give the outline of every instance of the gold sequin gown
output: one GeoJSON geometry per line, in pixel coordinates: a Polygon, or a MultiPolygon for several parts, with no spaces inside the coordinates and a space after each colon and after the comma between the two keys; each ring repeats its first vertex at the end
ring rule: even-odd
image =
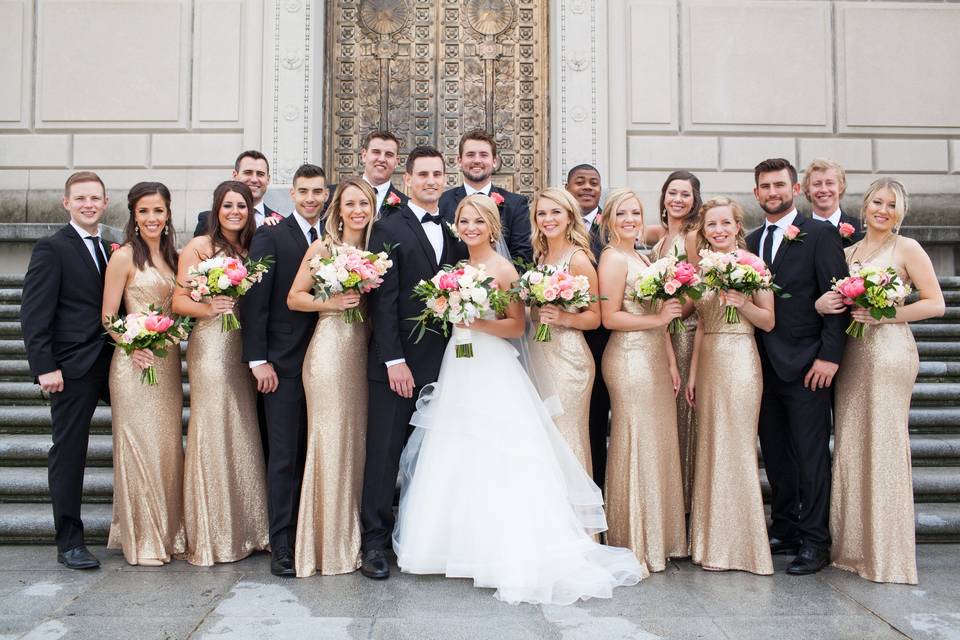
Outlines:
{"type": "Polygon", "coordinates": [[[708,569],[739,570],[766,575],[772,574],[773,568],[760,485],[756,446],[762,387],[757,384],[762,379],[761,366],[754,336],[754,327],[744,316],[738,324],[728,324],[724,317],[724,306],[715,292],[707,292],[696,304],[703,330],[696,384],[696,398],[699,414],[696,462],[690,520],[690,546],[692,561],[708,569]]]}
{"type": "MultiPolygon", "coordinates": [[[[665,326],[641,331],[613,331],[602,358],[602,373],[611,397],[611,433],[608,454],[606,490],[608,529],[605,539],[610,546],[630,547],[649,572],[665,570],[667,558],[687,556],[687,546],[676,416],[676,406],[664,340],[665,326]]],[[[645,267],[638,258],[628,260],[627,289],[645,267]]],[[[648,313],[647,306],[634,301],[625,293],[623,309],[634,314],[648,313]]]]}
{"type": "Polygon", "coordinates": [[[352,572],[360,566],[360,503],[364,462],[367,407],[367,381],[366,366],[368,331],[365,323],[346,324],[341,312],[321,313],[304,359],[303,376],[308,418],[306,462],[300,500],[295,549],[295,564],[298,577],[306,577],[314,574],[329,575],[352,572]]]}
{"type": "MultiPolygon", "coordinates": [[[[174,555],[185,551],[182,483],[183,471],[182,418],[183,399],[179,347],[171,344],[165,357],[155,357],[156,386],[141,384],[141,371],[122,349],[115,349],[109,372],[112,420],[114,492],[108,548],[121,548],[128,564],[136,565],[143,559],[169,562],[174,555]]],[[[146,264],[144,270],[138,270],[123,292],[125,313],[146,313],[151,304],[169,314],[175,280],[173,275],[166,275],[146,264]]]]}
{"type": "MultiPolygon", "coordinates": [[[[687,402],[682,392],[676,397],[679,448],[684,499],[686,512],[690,513],[694,478],[697,429],[696,411],[687,402]]],[[[698,317],[696,310],[684,321],[685,331],[675,334],[671,334],[671,338],[681,381],[681,389],[684,389],[688,381],[698,317]]],[[[652,259],[657,260],[673,252],[682,256],[685,252],[685,234],[678,234],[674,239],[669,250],[664,252],[663,246],[666,237],[662,238],[652,249],[652,259]]]]}
{"type": "MultiPolygon", "coordinates": [[[[901,322],[867,327],[864,338],[847,338],[844,355],[836,379],[836,400],[834,406],[835,434],[830,519],[833,565],[854,572],[871,581],[916,584],[915,524],[908,417],[913,387],[919,367],[918,351],[909,325],[901,322]]],[[[881,266],[892,266],[896,236],[872,256],[865,256],[862,249],[856,253],[863,240],[845,250],[848,262],[858,261],[881,266]]],[[[907,284],[907,275],[898,269],[901,279],[907,284]]]]}
{"type": "MultiPolygon", "coordinates": [[[[587,473],[592,476],[592,463],[589,433],[589,410],[595,373],[595,362],[581,330],[553,325],[551,329],[552,339],[548,342],[528,341],[538,379],[545,379],[562,408],[562,413],[552,416],[557,428],[587,473]]],[[[563,259],[558,267],[568,270],[570,259],[580,249],[575,249],[563,259]]],[[[531,315],[534,326],[538,325],[538,315],[536,308],[531,315]]]]}
{"type": "Polygon", "coordinates": [[[247,364],[241,361],[241,330],[221,332],[221,317],[198,319],[189,339],[187,357],[190,386],[190,414],[185,462],[184,491],[185,522],[187,535],[187,562],[206,567],[215,563],[236,561],[268,546],[268,529],[265,466],[257,418],[255,382],[247,364]]]}

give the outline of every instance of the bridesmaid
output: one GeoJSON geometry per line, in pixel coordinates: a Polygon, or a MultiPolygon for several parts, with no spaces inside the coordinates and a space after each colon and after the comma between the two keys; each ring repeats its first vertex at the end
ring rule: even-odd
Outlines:
{"type": "Polygon", "coordinates": [[[606,247],[601,255],[599,277],[603,323],[612,333],[603,355],[602,373],[611,395],[611,432],[606,489],[608,527],[606,544],[631,548],[649,573],[665,570],[668,558],[687,556],[687,548],[675,401],[680,381],[671,341],[665,329],[671,320],[682,315],[682,305],[676,300],[665,301],[658,310],[632,300],[627,291],[649,262],[635,250],[635,242],[643,233],[643,210],[639,197],[630,189],[619,189],[609,195],[604,209],[601,234],[606,247]]]}
{"type": "MultiPolygon", "coordinates": [[[[698,406],[698,432],[690,524],[690,549],[693,562],[709,570],[740,570],[765,575],[774,573],[761,494],[756,447],[762,386],[756,382],[762,379],[759,356],[754,336],[755,327],[764,331],[772,330],[775,322],[773,292],[758,292],[749,297],[733,290],[720,295],[708,291],[695,305],[699,316],[690,373],[685,394],[690,406],[698,406]],[[726,304],[739,309],[741,320],[739,324],[728,324],[723,316],[726,304]]],[[[727,197],[716,197],[702,205],[697,232],[697,247],[728,253],[745,248],[744,213],[739,204],[727,197]]]]}
{"type": "MultiPolygon", "coordinates": [[[[120,548],[130,565],[160,566],[185,550],[182,485],[183,461],[182,432],[182,387],[179,348],[172,344],[165,357],[156,357],[150,350],[136,350],[129,357],[119,348],[114,351],[109,374],[112,415],[114,487],[112,519],[107,548],[120,548]],[[140,373],[152,365],[157,373],[157,386],[143,385],[140,380],[140,373]]],[[[129,216],[123,245],[113,252],[106,270],[102,311],[104,319],[117,314],[122,305],[126,313],[146,313],[150,304],[168,314],[174,289],[177,259],[176,240],[171,220],[170,193],[165,185],[155,182],[142,182],[133,186],[128,195],[129,216]]]]}
{"type": "MultiPolygon", "coordinates": [[[[652,260],[657,260],[671,254],[691,257],[687,247],[695,244],[697,218],[701,205],[700,181],[695,174],[680,169],[671,173],[663,183],[659,204],[660,222],[666,233],[654,246],[651,253],[652,260]]],[[[679,394],[676,401],[678,432],[685,511],[689,514],[693,482],[694,460],[696,445],[696,412],[679,394]]],[[[692,303],[684,307],[684,322],[686,330],[671,336],[682,386],[688,379],[697,320],[692,303]]]]}
{"type": "MultiPolygon", "coordinates": [[[[556,426],[588,474],[592,474],[589,428],[589,407],[596,366],[582,332],[598,328],[600,323],[599,305],[595,302],[578,313],[565,311],[554,305],[546,305],[535,311],[533,321],[552,325],[552,340],[548,342],[529,341],[541,394],[549,398],[556,392],[562,413],[553,416],[556,426]]],[[[565,189],[547,188],[535,196],[531,212],[531,242],[534,252],[534,260],[539,264],[554,265],[575,275],[585,275],[589,280],[592,295],[597,295],[597,275],[593,262],[588,233],[584,226],[577,201],[565,189]]]]}
{"type": "MultiPolygon", "coordinates": [[[[185,288],[177,286],[172,306],[176,313],[198,318],[188,343],[187,362],[191,393],[184,482],[184,505],[188,563],[204,566],[239,560],[268,546],[265,468],[257,418],[255,383],[247,365],[241,361],[241,330],[226,332],[221,331],[220,314],[234,310],[234,301],[231,297],[217,296],[206,302],[194,302],[185,288]]],[[[215,189],[208,234],[193,238],[183,249],[179,262],[177,283],[187,282],[189,268],[208,258],[220,255],[244,258],[255,230],[252,195],[246,184],[227,180],[215,189]]]]}
{"type": "Polygon", "coordinates": [[[360,503],[364,462],[367,407],[367,378],[366,373],[368,330],[366,323],[347,324],[342,320],[343,311],[360,305],[360,293],[348,292],[333,296],[323,302],[312,294],[313,272],[309,263],[314,256],[329,257],[336,247],[351,246],[365,249],[372,224],[376,194],[364,179],[346,178],[339,183],[328,208],[324,238],[314,242],[305,255],[287,298],[289,309],[306,312],[319,312],[320,316],[303,362],[303,376],[308,418],[306,461],[301,491],[295,548],[295,566],[298,577],[340,574],[354,571],[360,567],[360,503]]]}
{"type": "MultiPolygon", "coordinates": [[[[876,321],[863,308],[853,307],[852,318],[869,326],[863,338],[848,338],[836,381],[835,434],[830,519],[833,565],[854,572],[871,581],[916,584],[915,525],[908,416],[912,392],[919,365],[917,348],[908,323],[943,316],[946,307],[931,260],[918,242],[897,233],[907,210],[907,195],[901,183],[885,176],[871,184],[864,196],[861,214],[866,231],[865,237],[845,250],[847,262],[895,268],[903,282],[919,289],[918,301],[898,307],[894,318],[876,321]]],[[[841,313],[846,310],[838,293],[827,292],[816,302],[820,313],[841,313]]]]}

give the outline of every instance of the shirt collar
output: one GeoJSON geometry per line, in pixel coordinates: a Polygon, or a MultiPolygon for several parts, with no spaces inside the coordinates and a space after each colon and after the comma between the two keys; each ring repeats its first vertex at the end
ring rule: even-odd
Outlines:
{"type": "Polygon", "coordinates": [[[363,179],[374,188],[378,195],[382,195],[388,191],[392,182],[388,181],[379,185],[374,185],[370,179],[364,174],[363,179]]]}
{"type": "Polygon", "coordinates": [[[98,224],[97,233],[92,235],[78,225],[71,219],[69,223],[77,232],[81,238],[85,239],[89,237],[99,237],[102,241],[102,230],[98,224]]]}
{"type": "Polygon", "coordinates": [[[492,188],[492,182],[488,182],[488,183],[479,189],[475,189],[469,185],[464,182],[464,186],[467,196],[472,195],[478,193],[489,196],[492,188]]]}
{"type": "Polygon", "coordinates": [[[797,211],[795,208],[774,223],[766,221],[765,228],[772,226],[776,226],[785,231],[795,220],[797,215],[797,211]]]}
{"type": "Polygon", "coordinates": [[[434,216],[439,211],[429,212],[422,208],[414,204],[412,200],[407,202],[407,205],[417,218],[418,220],[422,219],[423,215],[429,213],[434,216]]]}
{"type": "Polygon", "coordinates": [[[265,216],[265,206],[262,200],[260,202],[254,205],[254,209],[256,213],[257,213],[261,216],[265,216]]]}
{"type": "Polygon", "coordinates": [[[295,210],[292,214],[297,223],[303,232],[304,236],[309,236],[309,230],[312,228],[316,229],[319,236],[319,226],[320,218],[318,217],[317,221],[312,225],[305,219],[295,210]]]}
{"type": "Polygon", "coordinates": [[[838,207],[836,211],[830,216],[826,218],[822,218],[814,212],[812,213],[813,219],[828,222],[835,227],[838,227],[840,222],[841,216],[841,209],[838,207]]]}

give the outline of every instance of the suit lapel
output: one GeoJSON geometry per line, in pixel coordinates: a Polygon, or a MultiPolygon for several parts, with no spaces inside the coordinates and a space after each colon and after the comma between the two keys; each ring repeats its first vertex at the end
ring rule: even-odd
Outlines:
{"type": "Polygon", "coordinates": [[[296,246],[300,249],[302,253],[305,253],[308,247],[306,238],[293,213],[291,213],[285,220],[288,230],[294,237],[294,241],[296,242],[296,246]]]}
{"type": "MultiPolygon", "coordinates": [[[[771,271],[776,274],[785,256],[794,243],[803,242],[799,236],[793,240],[788,240],[785,235],[782,239],[776,255],[771,266],[771,271]]],[[[793,225],[800,229],[800,233],[803,233],[803,226],[805,223],[805,218],[800,215],[796,215],[794,219],[793,225]]]]}
{"type": "Polygon", "coordinates": [[[748,250],[752,253],[758,256],[760,255],[759,250],[759,243],[764,228],[762,225],[759,230],[754,230],[747,238],[748,250]]]}
{"type": "Polygon", "coordinates": [[[66,234],[73,244],[81,259],[88,268],[101,288],[103,283],[101,275],[89,250],[87,241],[83,239],[71,225],[67,225],[66,230],[66,234]]]}
{"type": "MultiPolygon", "coordinates": [[[[439,267],[433,246],[428,239],[420,221],[408,206],[402,206],[402,208],[398,213],[402,215],[405,222],[417,239],[420,246],[434,271],[438,271],[439,267]]],[[[446,254],[446,242],[444,239],[444,248],[441,255],[446,254]]]]}

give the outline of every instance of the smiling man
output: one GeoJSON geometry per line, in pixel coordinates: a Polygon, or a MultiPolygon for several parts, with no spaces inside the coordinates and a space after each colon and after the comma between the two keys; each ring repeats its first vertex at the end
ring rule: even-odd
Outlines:
{"type": "Polygon", "coordinates": [[[385,213],[384,206],[390,209],[395,209],[407,203],[408,197],[393,186],[391,180],[399,161],[399,140],[392,132],[384,130],[376,130],[369,133],[364,139],[361,150],[360,158],[363,169],[363,179],[375,189],[377,199],[376,206],[377,218],[385,213]]]}
{"type": "Polygon", "coordinates": [[[849,246],[863,237],[860,220],[843,212],[840,203],[846,189],[845,171],[841,165],[828,159],[816,158],[805,168],[801,190],[812,206],[812,215],[814,219],[830,223],[840,233],[844,246],[849,246]],[[842,228],[841,225],[850,225],[842,228]]]}
{"type": "Polygon", "coordinates": [[[301,372],[304,357],[318,314],[291,311],[286,303],[287,296],[308,246],[320,237],[320,215],[328,194],[324,170],[312,164],[303,164],[294,174],[290,195],[296,210],[277,225],[259,227],[252,241],[249,256],[254,261],[271,255],[274,262],[259,284],[255,285],[241,301],[241,315],[243,322],[243,361],[248,362],[264,400],[268,441],[267,464],[269,528],[272,553],[271,573],[281,576],[295,576],[292,546],[295,539],[299,496],[303,470],[302,465],[306,444],[306,406],[301,372]]]}
{"type": "MultiPolygon", "coordinates": [[[[231,179],[245,183],[251,190],[253,197],[255,222],[258,229],[269,218],[281,215],[265,205],[263,201],[271,180],[268,160],[264,154],[256,150],[245,150],[237,157],[231,179]]],[[[209,214],[209,210],[198,213],[197,224],[194,233],[194,238],[207,233],[209,214]]]]}

